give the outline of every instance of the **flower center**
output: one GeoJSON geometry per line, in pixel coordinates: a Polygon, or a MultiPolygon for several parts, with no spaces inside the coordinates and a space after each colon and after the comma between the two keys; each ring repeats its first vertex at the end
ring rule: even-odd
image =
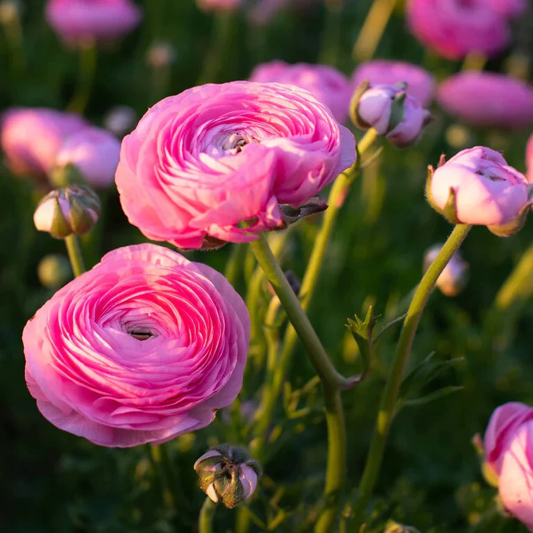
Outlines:
{"type": "Polygon", "coordinates": [[[127,331],[127,333],[131,336],[140,341],[144,341],[149,339],[153,337],[154,335],[152,332],[145,328],[134,328],[127,331]]]}
{"type": "Polygon", "coordinates": [[[240,153],[246,145],[252,142],[260,142],[252,136],[249,136],[244,133],[237,133],[235,132],[228,135],[222,144],[222,149],[227,152],[235,154],[240,153]]]}

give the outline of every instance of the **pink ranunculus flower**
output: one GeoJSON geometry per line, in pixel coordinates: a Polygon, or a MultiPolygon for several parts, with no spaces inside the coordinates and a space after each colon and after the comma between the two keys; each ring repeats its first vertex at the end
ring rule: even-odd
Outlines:
{"type": "Polygon", "coordinates": [[[529,183],[533,183],[533,133],[529,138],[527,143],[526,150],[526,177],[529,183]]]}
{"type": "Polygon", "coordinates": [[[147,443],[162,443],[185,433],[205,427],[214,420],[217,410],[233,403],[241,388],[249,341],[249,315],[242,299],[221,274],[203,264],[191,262],[176,252],[151,243],[117,249],[105,255],[100,263],[65,286],[46,303],[27,324],[23,333],[27,385],[42,414],[57,427],[103,446],[129,447],[147,443]]]}
{"type": "Polygon", "coordinates": [[[329,107],[337,120],[342,123],[347,119],[350,101],[353,91],[346,76],[332,67],[325,65],[316,65],[304,63],[288,64],[282,61],[273,61],[268,63],[261,64],[255,67],[250,76],[250,81],[259,82],[275,82],[295,85],[309,91],[315,98],[329,107]]]}
{"type": "Polygon", "coordinates": [[[527,182],[525,176],[513,168],[509,166],[501,154],[489,148],[478,146],[460,152],[434,171],[428,183],[428,198],[434,207],[456,223],[484,225],[497,235],[506,236],[521,228],[529,203],[527,182]],[[452,193],[455,197],[453,214],[445,213],[452,193]]]}
{"type": "Polygon", "coordinates": [[[142,19],[142,10],[131,0],[48,0],[46,7],[46,19],[55,32],[65,41],[73,43],[79,43],[87,40],[101,42],[117,39],[134,29],[142,19]]]}
{"type": "Polygon", "coordinates": [[[533,124],[533,90],[527,83],[502,74],[482,72],[471,72],[467,71],[452,76],[439,85],[437,98],[441,106],[451,115],[474,126],[513,129],[524,128],[533,124]]]}
{"type": "Polygon", "coordinates": [[[13,108],[6,111],[0,120],[0,135],[1,145],[9,167],[16,175],[27,175],[41,178],[46,176],[53,166],[58,152],[65,139],[69,136],[87,127],[87,123],[81,116],[44,108],[13,108]]]}
{"type": "Polygon", "coordinates": [[[533,408],[525,404],[517,402],[509,402],[499,407],[493,412],[486,430],[484,437],[483,445],[486,463],[492,468],[496,475],[500,475],[503,459],[507,447],[515,432],[525,423],[533,420],[533,408]]]}
{"type": "Polygon", "coordinates": [[[418,100],[424,108],[431,104],[435,85],[434,77],[427,71],[421,67],[413,64],[401,61],[383,60],[372,60],[361,64],[354,70],[352,77],[352,87],[354,91],[363,81],[367,79],[373,84],[384,84],[391,85],[403,82],[407,83],[406,92],[418,100]]]}
{"type": "Polygon", "coordinates": [[[408,0],[406,13],[408,26],[414,35],[425,45],[429,47],[442,56],[451,59],[460,59],[472,52],[480,53],[489,56],[497,54],[508,46],[510,38],[509,22],[508,18],[489,6],[487,0],[408,0]]]}
{"type": "Polygon", "coordinates": [[[141,120],[136,129],[123,140],[116,180],[122,206],[131,223],[139,227],[146,236],[155,240],[168,241],[181,248],[188,249],[205,247],[211,240],[238,242],[248,242],[256,239],[258,232],[282,226],[283,222],[279,204],[289,204],[294,207],[301,206],[355,161],[355,141],[350,131],[336,122],[329,109],[306,91],[290,85],[239,81],[220,85],[209,84],[187,90],[179,95],[166,98],[150,109],[141,120]]]}
{"type": "Polygon", "coordinates": [[[92,186],[98,188],[106,187],[112,184],[119,159],[120,151],[120,141],[106,130],[94,127],[83,129],[67,138],[58,153],[55,163],[56,167],[62,167],[68,164],[73,164],[81,173],[84,179],[92,186]]]}
{"type": "Polygon", "coordinates": [[[212,11],[233,11],[239,8],[242,4],[242,0],[196,0],[198,7],[203,10],[207,12],[212,11]]]}

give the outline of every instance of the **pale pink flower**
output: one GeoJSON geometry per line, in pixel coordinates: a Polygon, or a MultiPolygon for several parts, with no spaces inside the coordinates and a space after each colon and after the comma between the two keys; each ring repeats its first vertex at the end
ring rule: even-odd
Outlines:
{"type": "Polygon", "coordinates": [[[318,100],[329,107],[337,120],[342,123],[347,119],[350,101],[353,91],[346,76],[332,67],[325,65],[316,65],[304,63],[288,64],[282,61],[273,61],[269,63],[261,64],[255,67],[250,76],[250,81],[259,82],[276,82],[293,85],[307,90],[318,100]]]}
{"type": "MultiPolygon", "coordinates": [[[[469,267],[458,250],[452,257],[440,275],[435,285],[443,294],[449,297],[455,297],[462,291],[465,285],[469,267]]],[[[443,244],[435,244],[426,251],[424,258],[424,271],[428,269],[440,252],[442,248],[443,244]]]]}
{"type": "Polygon", "coordinates": [[[142,18],[142,10],[131,0],[48,0],[46,7],[46,18],[49,24],[60,37],[66,41],[76,43],[88,40],[101,41],[107,41],[117,39],[134,29],[140,22],[142,18]]]}
{"type": "Polygon", "coordinates": [[[94,127],[83,129],[67,138],[58,153],[55,163],[56,167],[62,167],[68,164],[73,164],[81,173],[84,179],[92,186],[98,188],[106,187],[112,184],[119,159],[120,151],[120,141],[106,130],[94,127]]]}
{"type": "Polygon", "coordinates": [[[526,148],[526,176],[529,183],[533,183],[533,135],[531,135],[528,140],[526,148]]]}
{"type": "Polygon", "coordinates": [[[459,223],[489,226],[490,230],[497,234],[503,234],[507,226],[514,225],[522,215],[528,204],[528,186],[525,176],[509,166],[500,153],[485,147],[478,146],[460,152],[443,165],[436,169],[428,187],[428,198],[437,209],[444,211],[452,193],[455,195],[455,217],[459,223]]]}
{"type": "Polygon", "coordinates": [[[199,8],[205,11],[233,11],[240,7],[242,3],[242,0],[196,0],[197,4],[199,8]]]}
{"type": "Polygon", "coordinates": [[[439,85],[437,98],[443,109],[453,116],[469,124],[481,127],[493,127],[513,129],[528,127],[533,123],[533,89],[526,82],[501,74],[494,73],[466,71],[450,77],[439,85]]]}
{"type": "Polygon", "coordinates": [[[27,324],[23,333],[27,385],[42,414],[57,427],[103,446],[129,447],[147,443],[162,443],[185,433],[202,428],[212,422],[217,410],[233,403],[241,388],[249,341],[249,316],[244,302],[223,276],[206,265],[190,262],[181,255],[166,248],[150,244],[145,244],[117,249],[107,254],[99,264],[58,291],[27,324]]]}
{"type": "Polygon", "coordinates": [[[0,121],[0,133],[1,145],[9,167],[15,174],[39,177],[45,177],[54,166],[57,154],[65,139],[69,136],[87,127],[88,123],[80,116],[44,108],[12,108],[4,113],[0,121]]]}
{"type": "Polygon", "coordinates": [[[476,52],[490,56],[497,54],[508,46],[510,38],[509,22],[507,18],[487,4],[487,0],[408,0],[406,13],[408,26],[415,36],[425,45],[429,47],[442,56],[451,59],[460,59],[472,52],[476,52]]]}
{"type": "Polygon", "coordinates": [[[352,165],[355,159],[355,143],[352,133],[336,122],[330,111],[307,92],[294,86],[239,81],[220,85],[204,85],[164,99],[149,110],[134,131],[123,140],[116,180],[122,206],[131,223],[139,227],[144,234],[151,239],[168,241],[181,248],[200,248],[212,241],[248,242],[258,238],[255,234],[266,229],[280,227],[283,223],[280,203],[298,207],[314,196],[341,172],[352,165]]]}
{"type": "Polygon", "coordinates": [[[352,89],[355,90],[364,81],[368,79],[371,84],[383,84],[392,85],[403,82],[407,84],[406,90],[407,94],[412,96],[418,100],[423,107],[427,107],[431,102],[433,95],[435,84],[433,76],[427,71],[421,67],[407,62],[387,60],[372,60],[361,64],[354,71],[352,77],[352,89]]]}

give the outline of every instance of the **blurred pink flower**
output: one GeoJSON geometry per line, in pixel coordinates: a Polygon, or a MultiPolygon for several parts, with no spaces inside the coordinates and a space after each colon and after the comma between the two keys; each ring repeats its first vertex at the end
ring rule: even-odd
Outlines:
{"type": "Polygon", "coordinates": [[[355,90],[366,78],[373,84],[384,84],[391,85],[402,82],[407,83],[406,93],[416,98],[421,103],[423,107],[427,107],[432,100],[435,84],[433,76],[427,71],[421,67],[407,62],[387,60],[373,60],[361,64],[354,71],[352,77],[352,89],[355,90]]]}
{"type": "Polygon", "coordinates": [[[528,204],[528,186],[525,176],[509,166],[500,153],[485,147],[478,146],[460,152],[444,164],[435,170],[427,192],[431,202],[438,210],[445,211],[452,189],[455,194],[455,217],[459,223],[489,226],[490,230],[497,234],[505,233],[507,226],[513,226],[518,220],[522,211],[528,204]]]}
{"type": "Polygon", "coordinates": [[[258,0],[249,13],[249,18],[252,23],[258,26],[265,26],[275,17],[278,12],[291,2],[291,0],[258,0]]]}
{"type": "Polygon", "coordinates": [[[26,175],[44,178],[54,165],[58,151],[67,137],[87,127],[87,122],[80,116],[44,108],[11,108],[4,113],[0,121],[0,141],[8,165],[12,171],[18,175],[26,175]]]}
{"type": "Polygon", "coordinates": [[[240,7],[242,3],[242,0],[196,0],[197,4],[199,8],[205,11],[233,11],[240,7]]]}
{"type": "Polygon", "coordinates": [[[255,67],[250,76],[250,81],[259,82],[275,82],[294,85],[307,90],[318,100],[329,107],[337,120],[342,123],[347,119],[350,101],[353,91],[346,76],[332,67],[325,65],[318,65],[303,63],[299,63],[291,65],[281,61],[274,61],[262,64],[255,67]]]}
{"type": "Polygon", "coordinates": [[[212,422],[217,411],[233,402],[241,388],[249,340],[249,316],[244,302],[223,276],[206,265],[190,262],[181,255],[166,248],[149,244],[121,248],[108,253],[99,264],[58,291],[27,324],[23,333],[27,385],[42,414],[55,426],[100,445],[112,447],[129,447],[147,443],[162,443],[185,433],[202,428],[212,422]]]}
{"type": "Polygon", "coordinates": [[[505,16],[512,18],[519,16],[526,12],[528,8],[528,0],[489,0],[488,3],[491,8],[505,16]]]}
{"type": "Polygon", "coordinates": [[[533,133],[529,138],[527,143],[526,152],[526,176],[529,183],[533,183],[533,133]]]}
{"type": "Polygon", "coordinates": [[[120,141],[106,130],[94,127],[88,127],[77,132],[66,139],[58,153],[55,163],[57,167],[62,167],[70,163],[78,169],[89,184],[96,188],[107,187],[113,183],[116,169],[118,164],[120,152],[120,141]]]}
{"type": "Polygon", "coordinates": [[[502,74],[466,71],[452,76],[439,85],[437,98],[443,109],[453,116],[472,125],[483,127],[516,128],[523,128],[533,124],[533,89],[526,83],[502,74]]]}
{"type": "Polygon", "coordinates": [[[498,407],[492,414],[484,436],[484,441],[483,445],[486,462],[494,471],[498,475],[500,474],[504,453],[510,440],[519,427],[526,422],[533,420],[533,408],[525,404],[517,402],[509,402],[498,407]]]}
{"type": "MultiPolygon", "coordinates": [[[[445,295],[449,297],[455,297],[462,291],[466,283],[469,266],[463,259],[458,250],[452,257],[438,278],[435,286],[445,295]]],[[[426,251],[424,258],[424,271],[426,271],[437,257],[442,248],[443,244],[435,244],[426,251]]]]}
{"type": "Polygon", "coordinates": [[[368,88],[361,95],[357,101],[352,104],[355,108],[354,113],[358,127],[365,129],[373,127],[379,135],[385,136],[390,143],[400,149],[416,143],[420,136],[423,128],[431,118],[430,113],[422,107],[419,101],[407,94],[403,85],[370,84],[368,88]]]}
{"type": "Polygon", "coordinates": [[[142,18],[142,10],[131,0],[48,0],[46,7],[46,18],[49,24],[60,37],[66,41],[75,43],[87,40],[106,41],[117,39],[134,29],[140,22],[142,18]]]}
{"type": "Polygon", "coordinates": [[[509,24],[508,19],[490,6],[486,0],[408,0],[406,12],[408,26],[414,35],[424,44],[442,56],[451,59],[460,59],[472,52],[476,52],[490,56],[497,54],[508,46],[510,38],[509,24]]]}
{"type": "Polygon", "coordinates": [[[280,203],[298,207],[315,195],[341,172],[352,165],[355,159],[355,141],[350,131],[336,122],[330,111],[307,92],[296,87],[280,84],[240,81],[219,85],[209,84],[187,90],[179,95],[166,98],[150,109],[141,120],[136,129],[123,140],[116,180],[122,206],[131,223],[139,227],[144,234],[151,239],[168,241],[181,248],[199,248],[226,241],[247,242],[258,238],[255,234],[266,229],[280,227],[283,223],[280,203]],[[250,221],[246,228],[240,223],[250,221]]]}

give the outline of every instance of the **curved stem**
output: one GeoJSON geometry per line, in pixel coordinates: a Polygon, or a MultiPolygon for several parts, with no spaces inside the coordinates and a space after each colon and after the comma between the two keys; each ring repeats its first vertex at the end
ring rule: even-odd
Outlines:
{"type": "Polygon", "coordinates": [[[68,254],[71,264],[74,275],[76,277],[84,273],[85,272],[85,268],[80,246],[78,235],[72,234],[65,238],[65,242],[68,254]]]}
{"type": "Polygon", "coordinates": [[[216,508],[216,504],[208,497],[206,497],[201,509],[198,523],[199,533],[212,533],[212,526],[214,515],[216,508]]]}
{"type": "Polygon", "coordinates": [[[77,89],[68,106],[68,111],[83,114],[88,104],[90,96],[93,86],[95,77],[97,62],[97,49],[94,41],[90,41],[81,44],[79,54],[79,79],[77,89]]]}
{"type": "Polygon", "coordinates": [[[395,358],[384,390],[374,432],[370,446],[359,490],[359,494],[354,506],[355,523],[350,527],[350,531],[359,532],[365,518],[365,510],[370,500],[379,472],[389,431],[397,406],[398,396],[405,368],[420,319],[426,304],[438,278],[467,235],[472,226],[462,224],[456,226],[434,261],[424,275],[415,293],[406,316],[397,346],[395,358]]]}

